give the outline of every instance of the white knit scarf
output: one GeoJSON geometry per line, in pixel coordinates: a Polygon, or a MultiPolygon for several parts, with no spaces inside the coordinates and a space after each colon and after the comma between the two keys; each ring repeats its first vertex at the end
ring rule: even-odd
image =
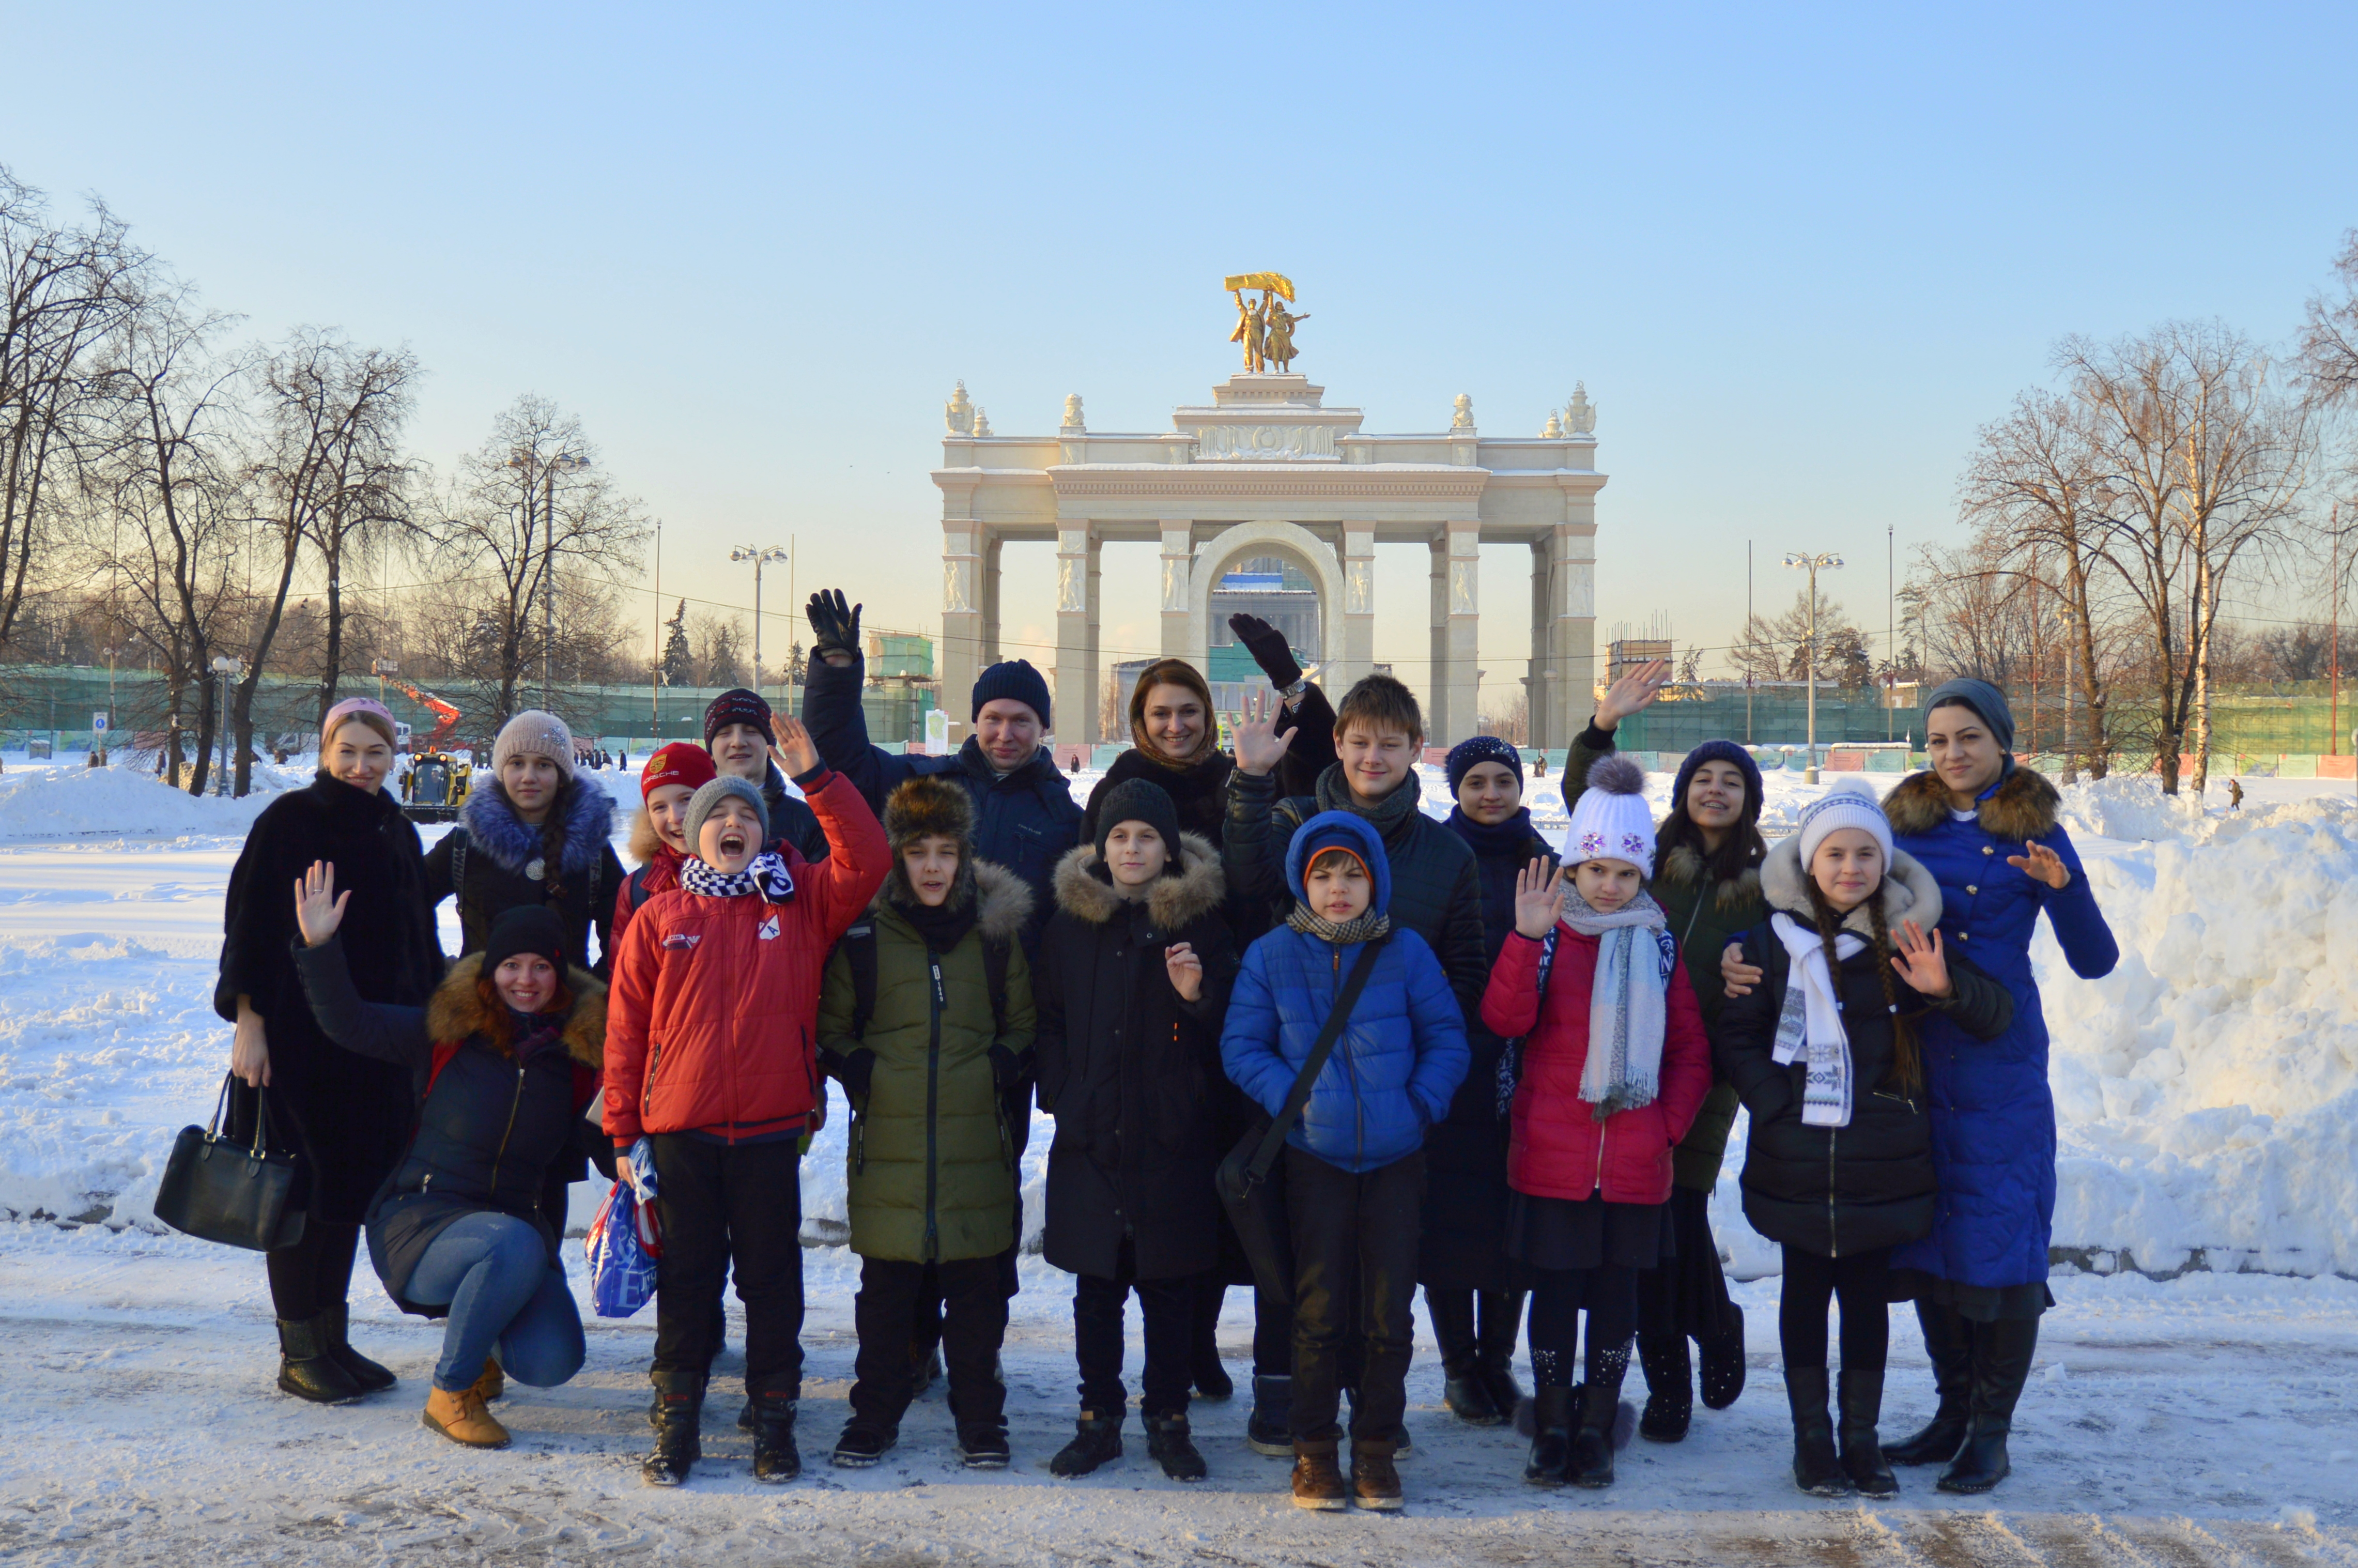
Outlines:
{"type": "MultiPolygon", "coordinates": [[[[1838,1128],[1848,1126],[1853,1113],[1853,1065],[1837,994],[1820,932],[1780,911],[1771,914],[1770,928],[1787,950],[1795,979],[1789,979],[1775,1037],[1773,1058],[1780,1066],[1807,1054],[1802,1119],[1805,1125],[1838,1128]]],[[[1837,961],[1847,960],[1866,947],[1863,937],[1843,931],[1834,942],[1837,961]]]]}
{"type": "Polygon", "coordinates": [[[1666,991],[1677,962],[1677,947],[1661,908],[1645,892],[1620,909],[1607,913],[1595,912],[1575,892],[1568,891],[1562,924],[1577,933],[1600,938],[1593,986],[1587,1046],[1579,1091],[1581,1100],[1595,1107],[1594,1119],[1601,1122],[1616,1111],[1650,1105],[1657,1098],[1667,1023],[1666,991]]]}

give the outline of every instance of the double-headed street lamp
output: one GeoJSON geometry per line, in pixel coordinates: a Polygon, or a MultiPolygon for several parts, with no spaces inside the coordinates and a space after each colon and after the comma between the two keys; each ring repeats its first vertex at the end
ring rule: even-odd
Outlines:
{"type": "Polygon", "coordinates": [[[752,562],[755,571],[755,595],[753,637],[753,687],[757,692],[762,684],[763,667],[761,650],[762,621],[761,600],[763,567],[766,564],[782,564],[789,562],[791,557],[788,552],[776,546],[759,547],[746,546],[732,550],[730,559],[735,563],[752,562]]]}
{"type": "Polygon", "coordinates": [[[1821,569],[1840,569],[1845,564],[1837,553],[1816,554],[1787,553],[1782,561],[1786,568],[1808,572],[1809,618],[1808,648],[1806,664],[1808,681],[1808,749],[1804,782],[1814,785],[1820,781],[1815,730],[1815,671],[1819,657],[1817,625],[1818,597],[1814,579],[1821,569]]]}

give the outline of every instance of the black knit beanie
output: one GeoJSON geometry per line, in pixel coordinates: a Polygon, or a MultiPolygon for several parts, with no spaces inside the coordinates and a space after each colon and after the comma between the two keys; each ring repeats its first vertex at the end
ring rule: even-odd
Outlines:
{"type": "Polygon", "coordinates": [[[990,701],[1008,698],[1032,707],[1044,730],[1052,727],[1051,699],[1045,678],[1028,661],[1018,659],[996,664],[986,669],[973,686],[970,720],[978,719],[982,708],[990,701]]]}
{"type": "Polygon", "coordinates": [[[722,692],[708,707],[703,717],[703,739],[708,751],[719,730],[731,724],[741,723],[755,726],[766,739],[773,733],[773,711],[767,701],[756,692],[741,687],[722,692]]]}
{"type": "Polygon", "coordinates": [[[505,959],[525,953],[546,957],[561,976],[567,965],[563,928],[556,914],[545,905],[517,905],[503,912],[495,918],[488,934],[482,957],[481,973],[488,979],[505,959]]]}
{"type": "Polygon", "coordinates": [[[1115,825],[1128,821],[1142,822],[1153,827],[1163,840],[1168,857],[1167,865],[1175,870],[1180,860],[1180,827],[1175,807],[1169,794],[1157,784],[1143,778],[1130,778],[1112,786],[1098,805],[1096,848],[1100,863],[1105,860],[1107,841],[1115,825]]]}

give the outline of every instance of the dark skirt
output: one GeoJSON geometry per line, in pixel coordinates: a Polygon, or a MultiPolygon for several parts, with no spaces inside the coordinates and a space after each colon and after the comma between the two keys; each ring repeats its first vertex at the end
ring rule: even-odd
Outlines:
{"type": "Polygon", "coordinates": [[[1901,1269],[1892,1271],[1891,1301],[1914,1301],[1921,1306],[1944,1306],[1973,1321],[2036,1320],[2056,1303],[2045,1281],[2004,1287],[1986,1287],[1960,1282],[1918,1270],[1901,1269]]]}
{"type": "Polygon", "coordinates": [[[1708,1219],[1709,1191],[1675,1185],[1666,1209],[1676,1251],[1658,1267],[1640,1272],[1638,1282],[1639,1331],[1681,1335],[1709,1345],[1732,1327],[1734,1314],[1718,1249],[1708,1219]]]}
{"type": "Polygon", "coordinates": [[[1578,1202],[1509,1192],[1506,1225],[1506,1256],[1528,1268],[1552,1271],[1585,1271],[1610,1264],[1644,1271],[1660,1268],[1677,1250],[1669,1205],[1639,1205],[1606,1202],[1600,1192],[1578,1202]]]}

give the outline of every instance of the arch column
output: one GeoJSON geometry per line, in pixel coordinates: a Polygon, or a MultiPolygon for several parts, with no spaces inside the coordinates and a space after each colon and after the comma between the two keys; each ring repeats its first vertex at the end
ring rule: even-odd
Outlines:
{"type": "Polygon", "coordinates": [[[1528,679],[1533,745],[1550,748],[1568,747],[1585,725],[1594,703],[1595,524],[1593,521],[1563,524],[1533,543],[1532,650],[1528,679]]]}
{"type": "Polygon", "coordinates": [[[1101,546],[1089,522],[1060,522],[1057,533],[1058,603],[1055,695],[1058,719],[1052,730],[1062,739],[1095,741],[1098,726],[1096,659],[1098,643],[1098,568],[1101,546]]]}
{"type": "Polygon", "coordinates": [[[1431,543],[1432,666],[1426,696],[1431,743],[1450,745],[1473,734],[1478,722],[1478,600],[1479,589],[1478,519],[1453,520],[1431,543]]]}
{"type": "Polygon", "coordinates": [[[1371,525],[1346,523],[1343,528],[1343,593],[1340,656],[1321,682],[1336,702],[1350,685],[1372,672],[1374,661],[1374,600],[1375,535],[1371,525]]]}
{"type": "Polygon", "coordinates": [[[996,641],[995,609],[985,585],[996,573],[985,574],[982,525],[972,519],[945,519],[944,529],[943,641],[941,668],[941,702],[952,719],[954,734],[962,738],[966,725],[955,718],[964,708],[963,695],[970,692],[984,662],[986,646],[996,641]]]}
{"type": "Polygon", "coordinates": [[[1190,642],[1189,600],[1193,524],[1187,520],[1163,519],[1160,523],[1161,544],[1160,651],[1163,657],[1194,658],[1197,655],[1190,642]]]}

